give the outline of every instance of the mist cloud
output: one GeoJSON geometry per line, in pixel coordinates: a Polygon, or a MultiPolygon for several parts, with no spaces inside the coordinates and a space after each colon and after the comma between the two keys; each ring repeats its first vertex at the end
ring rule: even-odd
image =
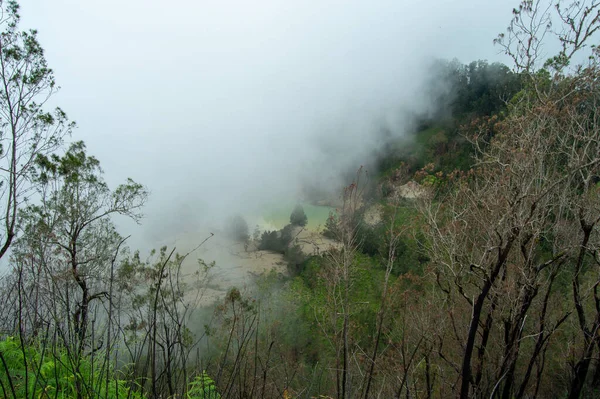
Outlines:
{"type": "Polygon", "coordinates": [[[277,198],[297,196],[300,182],[311,177],[330,183],[346,168],[367,163],[376,148],[382,144],[376,133],[384,128],[399,137],[411,129],[413,121],[407,115],[428,111],[432,104],[421,88],[429,78],[427,66],[433,59],[457,57],[465,62],[475,59],[499,59],[491,40],[504,29],[512,8],[503,2],[459,1],[266,1],[250,2],[218,1],[107,1],[101,2],[26,0],[22,2],[23,26],[36,28],[62,92],[52,100],[79,123],[74,139],[85,139],[89,152],[100,158],[110,184],[117,184],[129,176],[148,186],[152,194],[143,228],[154,230],[152,237],[207,223],[211,216],[254,207],[277,198]]]}

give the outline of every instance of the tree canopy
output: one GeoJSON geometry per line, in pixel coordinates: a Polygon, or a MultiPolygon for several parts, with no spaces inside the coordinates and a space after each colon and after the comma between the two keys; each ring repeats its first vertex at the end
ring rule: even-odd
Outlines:
{"type": "Polygon", "coordinates": [[[305,214],[303,206],[299,204],[294,207],[294,208],[290,216],[290,224],[297,226],[304,227],[308,223],[308,219],[306,214],[305,214]]]}

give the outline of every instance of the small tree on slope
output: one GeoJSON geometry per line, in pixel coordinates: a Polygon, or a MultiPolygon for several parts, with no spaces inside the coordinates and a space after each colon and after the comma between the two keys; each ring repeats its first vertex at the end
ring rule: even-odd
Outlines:
{"type": "Polygon", "coordinates": [[[303,208],[301,205],[296,205],[293,211],[290,216],[290,223],[295,226],[300,226],[302,227],[306,226],[308,220],[303,208]]]}

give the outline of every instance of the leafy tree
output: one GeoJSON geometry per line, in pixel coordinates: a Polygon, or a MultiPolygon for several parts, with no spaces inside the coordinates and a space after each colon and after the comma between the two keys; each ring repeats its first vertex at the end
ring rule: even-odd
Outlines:
{"type": "Polygon", "coordinates": [[[30,177],[38,155],[46,156],[52,153],[62,145],[64,137],[69,134],[74,126],[61,109],[57,108],[52,112],[44,111],[44,105],[58,90],[52,70],[48,67],[43,50],[37,39],[37,33],[34,29],[27,32],[17,30],[20,17],[17,1],[0,2],[1,13],[0,20],[0,87],[0,191],[1,205],[0,258],[4,256],[16,235],[16,225],[19,211],[24,199],[36,184],[30,177]]]}
{"type": "Polygon", "coordinates": [[[261,250],[266,250],[276,252],[283,254],[285,253],[293,239],[292,234],[292,227],[294,227],[290,224],[278,231],[266,231],[262,233],[260,242],[258,248],[261,250]]]}
{"type": "Polygon", "coordinates": [[[85,397],[89,384],[80,377],[80,367],[88,350],[99,350],[103,345],[103,333],[108,333],[106,345],[110,346],[111,336],[109,332],[89,327],[95,321],[103,304],[112,312],[112,281],[115,262],[124,239],[118,234],[111,220],[112,215],[120,214],[138,221],[141,216],[139,209],[146,202],[147,192],[143,186],[130,180],[112,191],[103,180],[98,160],[86,154],[84,144],[76,141],[63,156],[54,154],[49,157],[38,154],[34,176],[39,188],[39,204],[29,206],[22,211],[20,219],[24,234],[16,240],[11,259],[17,279],[14,315],[16,333],[23,337],[36,336],[43,325],[61,339],[60,344],[66,348],[76,373],[75,382],[77,397],[85,397]]]}
{"type": "Polygon", "coordinates": [[[453,111],[456,115],[460,115],[468,113],[474,113],[478,115],[490,115],[504,108],[505,102],[518,92],[520,88],[519,76],[511,71],[506,65],[499,63],[495,63],[489,64],[488,62],[479,60],[463,66],[457,71],[458,75],[458,93],[452,105],[453,111]]]}
{"type": "Polygon", "coordinates": [[[260,229],[258,225],[255,226],[252,236],[252,239],[255,243],[259,241],[260,237],[260,229]]]}
{"type": "Polygon", "coordinates": [[[330,211],[329,215],[325,223],[325,227],[323,233],[325,237],[333,239],[337,239],[340,237],[339,224],[339,219],[336,213],[332,211],[330,211]]]}
{"type": "MultiPolygon", "coordinates": [[[[437,95],[437,101],[442,109],[447,106],[454,119],[462,119],[466,117],[489,116],[497,113],[505,108],[505,103],[522,88],[521,77],[507,66],[501,63],[489,63],[484,60],[473,61],[468,64],[463,64],[455,59],[451,61],[440,60],[433,64],[432,73],[435,79],[433,85],[439,93],[439,80],[443,81],[448,87],[446,91],[437,95]]],[[[441,115],[434,115],[435,120],[440,121],[444,119],[441,115]]]]}
{"type": "Polygon", "coordinates": [[[245,242],[249,240],[249,228],[247,223],[245,219],[240,215],[235,215],[229,220],[227,225],[226,232],[227,236],[233,240],[240,242],[245,242]]]}
{"type": "Polygon", "coordinates": [[[303,208],[302,205],[298,204],[299,205],[296,205],[292,212],[290,216],[290,224],[297,226],[303,227],[306,226],[308,220],[303,208]]]}

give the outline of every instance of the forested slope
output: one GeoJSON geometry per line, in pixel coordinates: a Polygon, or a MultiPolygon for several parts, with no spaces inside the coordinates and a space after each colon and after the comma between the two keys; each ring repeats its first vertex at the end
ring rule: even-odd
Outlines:
{"type": "Polygon", "coordinates": [[[389,142],[380,151],[372,171],[361,167],[340,195],[339,207],[330,215],[322,233],[332,244],[309,251],[298,242],[298,234],[309,221],[300,205],[291,212],[289,225],[280,230],[251,233],[243,217],[233,217],[227,234],[250,254],[262,250],[282,254],[288,272],[254,276],[245,287],[232,287],[221,301],[208,308],[201,298],[209,287],[212,264],[199,260],[195,273],[182,275],[182,262],[191,256],[163,248],[146,256],[125,248],[126,238],[119,234],[110,216],[121,215],[137,221],[149,194],[144,186],[130,180],[112,190],[103,179],[98,159],[87,154],[84,143],[63,144],[73,126],[62,110],[44,111],[44,102],[57,88],[34,32],[18,31],[18,5],[4,2],[3,32],[0,38],[0,106],[2,122],[2,215],[0,257],[10,268],[0,279],[0,398],[362,398],[597,397],[600,390],[600,234],[600,77],[599,50],[594,45],[600,25],[600,1],[582,1],[548,7],[526,0],[514,12],[509,31],[495,42],[514,64],[437,62],[434,73],[450,88],[436,99],[439,112],[420,117],[411,136],[389,142]],[[539,43],[554,37],[559,45],[557,55],[544,59],[539,43]]]}

